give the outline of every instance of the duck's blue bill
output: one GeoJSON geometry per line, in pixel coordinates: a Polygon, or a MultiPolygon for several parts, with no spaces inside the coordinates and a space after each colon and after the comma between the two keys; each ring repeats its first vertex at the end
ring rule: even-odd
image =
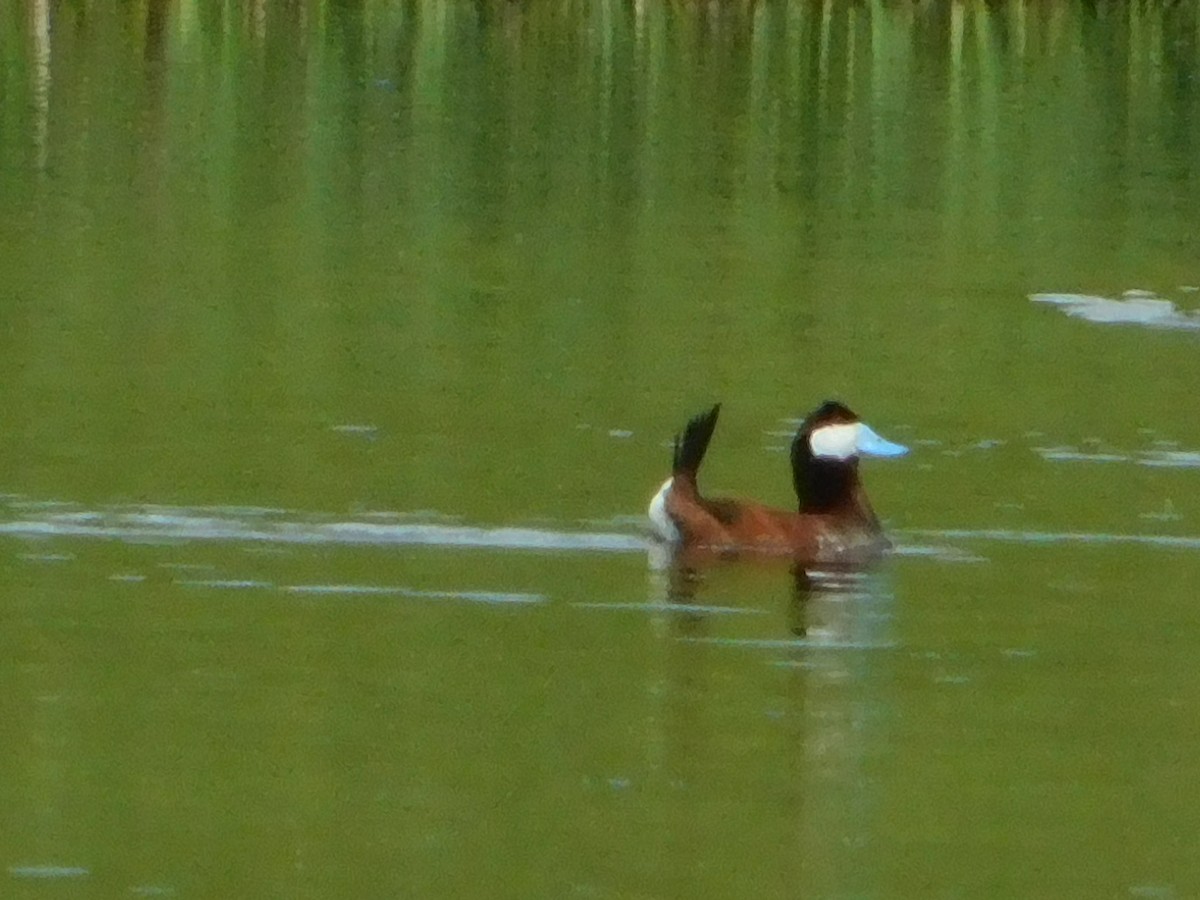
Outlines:
{"type": "Polygon", "coordinates": [[[860,428],[857,440],[857,450],[860,455],[879,457],[896,457],[906,455],[910,449],[903,445],[886,440],[864,423],[860,423],[860,428]]]}

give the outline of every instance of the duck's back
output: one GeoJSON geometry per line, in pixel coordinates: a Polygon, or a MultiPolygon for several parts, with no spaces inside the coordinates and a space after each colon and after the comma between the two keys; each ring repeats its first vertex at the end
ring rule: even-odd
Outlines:
{"type": "Polygon", "coordinates": [[[875,554],[887,548],[888,544],[875,521],[852,513],[803,513],[787,511],[748,501],[669,497],[666,509],[679,529],[683,543],[727,553],[743,551],[788,556],[807,561],[829,562],[875,554]]]}

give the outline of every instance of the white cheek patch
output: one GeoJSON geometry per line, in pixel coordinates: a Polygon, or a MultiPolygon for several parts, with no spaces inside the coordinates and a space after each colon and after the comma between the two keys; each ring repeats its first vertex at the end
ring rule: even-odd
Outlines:
{"type": "Polygon", "coordinates": [[[808,439],[813,456],[845,460],[858,454],[859,433],[861,428],[861,423],[843,423],[821,427],[812,431],[808,439]]]}
{"type": "Polygon", "coordinates": [[[905,455],[908,451],[907,447],[884,439],[864,423],[858,422],[824,426],[816,429],[810,435],[809,440],[811,451],[815,457],[844,460],[857,456],[878,457],[888,458],[905,455]]]}
{"type": "Polygon", "coordinates": [[[652,499],[649,506],[648,515],[653,530],[660,539],[673,543],[678,541],[680,537],[678,529],[670,517],[665,508],[666,499],[673,482],[673,478],[666,481],[652,499]]]}

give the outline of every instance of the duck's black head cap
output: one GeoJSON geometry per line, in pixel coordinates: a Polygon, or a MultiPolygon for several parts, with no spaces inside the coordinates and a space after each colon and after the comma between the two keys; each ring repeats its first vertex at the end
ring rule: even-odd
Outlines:
{"type": "Polygon", "coordinates": [[[793,439],[790,453],[794,487],[801,511],[821,511],[843,502],[850,494],[857,479],[857,458],[853,457],[843,460],[832,460],[814,457],[809,438],[814,430],[830,425],[851,424],[860,421],[858,416],[844,404],[835,400],[827,400],[806,416],[793,439]]]}

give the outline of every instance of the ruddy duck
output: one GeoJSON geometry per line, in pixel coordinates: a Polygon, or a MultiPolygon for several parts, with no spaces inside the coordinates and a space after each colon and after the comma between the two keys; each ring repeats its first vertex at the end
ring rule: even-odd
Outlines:
{"type": "Polygon", "coordinates": [[[806,562],[866,562],[890,547],[858,476],[858,461],[860,456],[895,457],[908,453],[907,447],[885,440],[841,403],[829,400],[804,418],[790,446],[793,481],[798,501],[798,511],[776,509],[751,501],[702,498],[697,485],[697,474],[716,425],[721,404],[689,420],[682,434],[675,437],[672,474],[649,503],[649,518],[656,536],[680,548],[710,550],[725,554],[744,552],[790,556],[806,562]]]}

